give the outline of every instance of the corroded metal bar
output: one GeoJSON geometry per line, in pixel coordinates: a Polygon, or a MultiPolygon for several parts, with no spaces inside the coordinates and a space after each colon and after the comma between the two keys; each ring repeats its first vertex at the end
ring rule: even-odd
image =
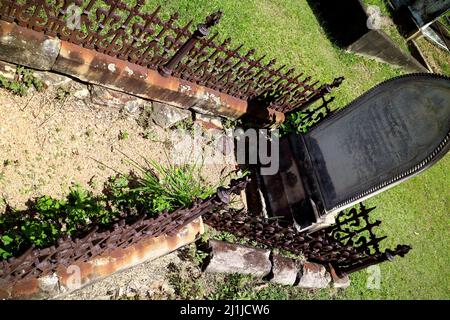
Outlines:
{"type": "Polygon", "coordinates": [[[222,207],[227,204],[232,193],[238,194],[246,185],[248,180],[244,178],[237,180],[231,180],[229,188],[219,188],[215,194],[204,200],[197,199],[191,208],[180,208],[171,213],[165,212],[155,217],[149,217],[144,214],[134,218],[123,218],[106,230],[99,230],[98,226],[93,228],[81,238],[73,239],[69,237],[58,240],[57,244],[46,248],[39,249],[32,247],[28,248],[20,257],[11,258],[6,261],[0,261],[0,278],[9,283],[14,283],[23,279],[51,273],[59,266],[68,266],[76,262],[85,262],[93,258],[116,248],[125,248],[145,238],[161,236],[162,234],[173,235],[185,226],[207,213],[222,207]]]}
{"type": "Polygon", "coordinates": [[[218,23],[220,19],[223,14],[220,10],[207,17],[205,22],[199,25],[193,34],[181,47],[167,63],[159,69],[160,75],[167,76],[171,75],[174,69],[180,62],[192,49],[195,45],[198,40],[208,35],[209,33],[209,29],[218,23]]]}

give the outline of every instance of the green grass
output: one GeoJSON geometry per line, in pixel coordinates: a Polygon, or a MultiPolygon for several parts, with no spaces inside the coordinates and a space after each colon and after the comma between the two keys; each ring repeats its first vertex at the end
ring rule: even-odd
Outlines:
{"type": "MultiPolygon", "coordinates": [[[[389,236],[385,243],[391,247],[400,243],[411,244],[413,249],[404,259],[400,258],[393,263],[384,263],[380,265],[382,278],[380,290],[370,290],[366,288],[367,272],[363,271],[351,275],[352,284],[349,289],[336,293],[331,290],[323,290],[313,293],[276,286],[269,286],[256,298],[264,298],[264,294],[272,298],[318,299],[341,298],[358,299],[421,299],[450,298],[450,252],[449,247],[450,231],[450,157],[448,156],[432,168],[418,176],[371,199],[366,204],[378,206],[374,214],[384,220],[380,232],[389,236]]],[[[195,24],[201,22],[205,16],[221,8],[224,12],[224,17],[217,28],[222,38],[231,37],[234,46],[243,43],[246,49],[255,48],[258,56],[265,54],[270,58],[276,58],[278,63],[293,66],[320,81],[327,82],[340,75],[345,76],[346,80],[334,93],[336,97],[335,106],[343,106],[379,82],[401,74],[400,70],[393,68],[386,64],[380,63],[345,52],[330,42],[313,13],[306,0],[207,0],[152,0],[146,2],[146,8],[150,10],[160,3],[166,16],[175,11],[179,11],[183,23],[192,18],[195,24]]],[[[383,14],[387,12],[383,3],[381,10],[383,14]]],[[[381,3],[378,1],[365,1],[372,4],[381,3]]]]}
{"type": "Polygon", "coordinates": [[[435,46],[429,40],[425,38],[421,38],[416,41],[417,46],[418,46],[422,53],[425,57],[433,72],[442,74],[450,76],[450,54],[449,52],[435,46]]]}
{"type": "MultiPolygon", "coordinates": [[[[177,10],[180,14],[180,25],[192,19],[195,25],[203,21],[207,15],[219,9],[225,13],[219,25],[212,30],[220,33],[219,39],[232,38],[232,47],[236,47],[240,44],[244,44],[244,52],[254,47],[257,57],[267,54],[268,59],[276,58],[279,66],[285,64],[289,67],[296,67],[297,72],[303,72],[322,82],[330,82],[335,78],[342,75],[347,79],[343,85],[335,91],[336,105],[344,105],[379,82],[400,74],[400,71],[387,65],[345,52],[330,42],[321,27],[306,0],[165,0],[147,0],[143,10],[150,12],[158,5],[162,6],[162,16],[168,19],[169,15],[177,10]]],[[[133,5],[135,0],[124,0],[133,5]]]]}
{"type": "Polygon", "coordinates": [[[448,242],[450,238],[450,155],[447,156],[427,171],[365,202],[371,206],[377,206],[373,216],[383,221],[380,232],[389,236],[384,245],[393,247],[397,244],[410,244],[413,249],[403,258],[399,258],[393,263],[384,263],[380,265],[382,279],[381,290],[369,290],[365,289],[367,274],[364,270],[352,276],[354,283],[345,293],[344,297],[354,298],[397,299],[450,299],[450,248],[448,242]]]}

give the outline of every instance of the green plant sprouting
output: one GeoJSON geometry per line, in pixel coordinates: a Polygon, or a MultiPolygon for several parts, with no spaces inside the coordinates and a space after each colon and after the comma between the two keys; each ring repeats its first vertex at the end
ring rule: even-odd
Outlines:
{"type": "Polygon", "coordinates": [[[38,78],[34,74],[33,70],[26,68],[22,66],[17,66],[15,75],[13,80],[8,79],[2,75],[0,75],[0,86],[10,91],[15,94],[22,96],[25,96],[30,88],[35,88],[39,92],[43,91],[44,87],[44,83],[38,78]]]}
{"type": "Polygon", "coordinates": [[[130,135],[129,134],[126,130],[121,131],[123,130],[121,130],[119,133],[118,138],[120,140],[124,140],[128,139],[130,135]]]}
{"type": "Polygon", "coordinates": [[[16,256],[32,245],[38,248],[42,248],[56,243],[58,239],[66,236],[77,237],[82,235],[94,226],[105,227],[109,226],[120,218],[127,218],[144,213],[150,216],[155,216],[164,211],[172,211],[180,207],[190,207],[197,198],[205,199],[214,193],[215,188],[207,185],[200,176],[198,167],[186,165],[179,166],[171,165],[165,166],[153,161],[145,161],[146,166],[139,165],[136,161],[132,161],[138,172],[127,174],[119,174],[109,179],[105,184],[103,194],[96,195],[78,185],[71,187],[67,196],[63,199],[58,199],[48,196],[43,196],[34,200],[26,211],[19,211],[7,206],[6,212],[0,216],[0,260],[16,256]]]}

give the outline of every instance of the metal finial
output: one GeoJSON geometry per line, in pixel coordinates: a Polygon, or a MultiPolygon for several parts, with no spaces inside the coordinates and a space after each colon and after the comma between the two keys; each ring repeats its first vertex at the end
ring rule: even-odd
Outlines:
{"type": "Polygon", "coordinates": [[[219,10],[218,11],[209,15],[206,19],[205,24],[207,28],[209,28],[216,25],[219,22],[223,15],[223,11],[219,10]]]}
{"type": "Polygon", "coordinates": [[[216,12],[209,15],[206,19],[204,23],[198,25],[197,31],[199,32],[201,37],[205,36],[209,34],[209,29],[217,24],[220,20],[224,13],[220,10],[216,12]]]}

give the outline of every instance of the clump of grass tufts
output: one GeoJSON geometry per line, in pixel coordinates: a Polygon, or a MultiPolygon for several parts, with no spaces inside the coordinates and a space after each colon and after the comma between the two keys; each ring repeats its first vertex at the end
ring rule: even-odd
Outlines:
{"type": "Polygon", "coordinates": [[[138,171],[135,177],[135,186],[130,188],[130,192],[134,194],[140,199],[143,199],[145,209],[152,213],[158,213],[166,210],[169,211],[179,207],[190,207],[197,198],[205,199],[213,194],[217,186],[213,186],[207,185],[200,175],[200,168],[195,165],[179,165],[169,164],[165,166],[155,161],[144,159],[146,165],[142,165],[130,159],[132,163],[138,171]]]}

